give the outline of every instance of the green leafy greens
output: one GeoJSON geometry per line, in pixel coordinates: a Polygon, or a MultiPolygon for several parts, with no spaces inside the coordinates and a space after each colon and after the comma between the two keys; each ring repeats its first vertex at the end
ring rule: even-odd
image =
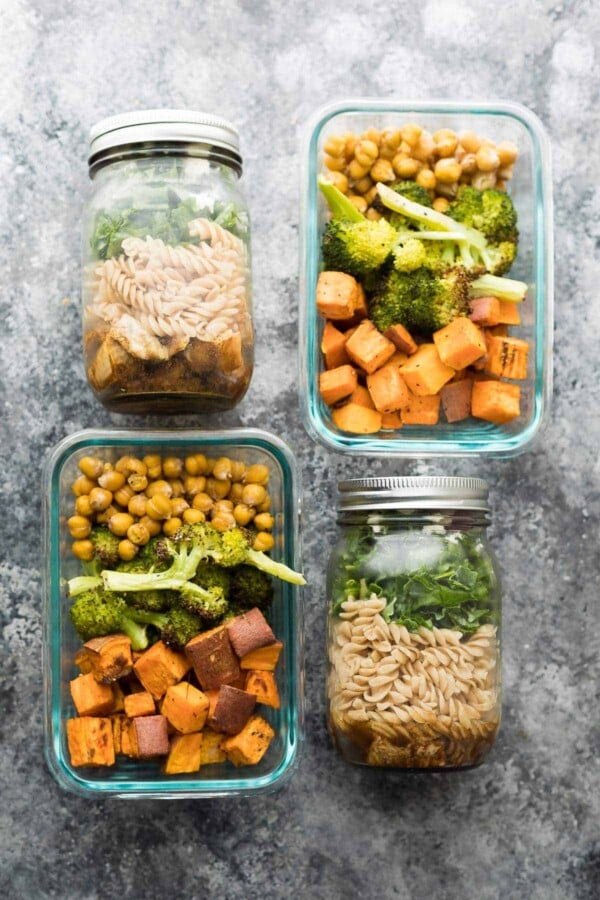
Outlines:
{"type": "MultiPolygon", "coordinates": [[[[389,552],[379,574],[374,574],[373,568],[377,566],[377,537],[369,526],[350,530],[333,582],[333,612],[338,615],[342,610],[341,604],[350,597],[365,599],[373,594],[385,598],[387,602],[382,614],[385,621],[397,623],[415,632],[419,627],[456,629],[466,633],[474,633],[481,624],[495,621],[493,593],[496,587],[496,580],[490,559],[481,546],[478,535],[466,532],[453,532],[450,541],[446,536],[441,543],[441,552],[437,553],[429,564],[423,563],[408,571],[394,571],[389,552]]],[[[406,568],[398,564],[398,570],[406,568]]]]}

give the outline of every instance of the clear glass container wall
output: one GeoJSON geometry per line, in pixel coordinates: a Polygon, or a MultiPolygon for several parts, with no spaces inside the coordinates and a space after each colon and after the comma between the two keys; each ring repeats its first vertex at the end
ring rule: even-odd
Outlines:
{"type": "Polygon", "coordinates": [[[340,514],[340,536],[331,558],[328,575],[328,703],[329,729],[338,750],[347,761],[363,765],[407,769],[445,769],[478,766],[493,745],[500,721],[500,593],[492,556],[485,538],[486,515],[479,511],[401,509],[374,513],[352,511],[340,514]]]}
{"type": "Polygon", "coordinates": [[[127,412],[187,412],[221,410],[233,407],[245,393],[253,370],[253,333],[251,311],[248,215],[239,184],[241,158],[208,144],[190,143],[147,142],[122,146],[91,159],[92,194],[84,215],[84,269],[83,302],[84,357],[88,379],[99,400],[111,410],[127,412]]]}

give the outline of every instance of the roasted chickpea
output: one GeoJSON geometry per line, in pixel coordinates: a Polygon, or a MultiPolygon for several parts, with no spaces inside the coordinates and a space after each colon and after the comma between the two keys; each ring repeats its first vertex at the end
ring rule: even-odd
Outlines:
{"type": "Polygon", "coordinates": [[[128,530],[134,523],[133,516],[127,513],[117,513],[108,519],[108,527],[113,534],[123,537],[127,534],[128,530]]]}
{"type": "Polygon", "coordinates": [[[131,499],[134,495],[133,489],[129,485],[125,484],[114,493],[114,499],[118,504],[124,508],[128,508],[128,505],[131,499]]]}
{"type": "Polygon", "coordinates": [[[131,456],[122,456],[115,464],[115,469],[127,477],[131,474],[135,473],[143,475],[147,475],[147,466],[140,460],[131,456]]]}
{"type": "Polygon", "coordinates": [[[324,163],[326,168],[331,171],[343,171],[346,164],[345,160],[343,156],[337,157],[333,157],[326,154],[324,157],[324,163]]]}
{"type": "Polygon", "coordinates": [[[510,166],[516,161],[518,155],[518,147],[511,141],[506,140],[499,143],[496,148],[501,167],[510,166]]]}
{"type": "Polygon", "coordinates": [[[71,536],[76,539],[82,539],[87,538],[91,530],[91,523],[86,517],[79,515],[74,515],[68,519],[67,523],[71,536]]]}
{"type": "Polygon", "coordinates": [[[72,552],[77,558],[83,561],[91,561],[94,556],[94,546],[90,540],[75,540],[72,545],[72,552]]]}
{"type": "Polygon", "coordinates": [[[114,493],[120,489],[125,483],[125,476],[121,473],[113,469],[104,472],[99,476],[98,481],[99,486],[114,493]]]}
{"type": "Polygon", "coordinates": [[[436,197],[432,204],[434,209],[439,212],[444,213],[448,210],[450,203],[448,199],[444,197],[436,197]]]}
{"type": "Polygon", "coordinates": [[[146,515],[152,519],[157,520],[165,520],[169,518],[171,514],[170,498],[161,493],[157,493],[157,494],[148,499],[146,507],[146,515]]]}
{"type": "Polygon", "coordinates": [[[210,524],[219,531],[223,532],[235,527],[236,521],[232,513],[228,513],[224,511],[216,515],[211,517],[210,524]]]}
{"type": "Polygon", "coordinates": [[[187,457],[184,464],[185,470],[189,475],[198,476],[206,474],[207,468],[207,460],[205,454],[195,454],[195,455],[187,457]]]}
{"type": "Polygon", "coordinates": [[[331,156],[336,157],[343,156],[345,149],[345,137],[341,135],[332,135],[326,141],[323,148],[325,153],[331,156]]]}
{"type": "Polygon", "coordinates": [[[178,517],[171,517],[164,522],[162,527],[163,533],[169,537],[171,537],[181,528],[183,524],[183,520],[178,517]]]}
{"type": "Polygon", "coordinates": [[[362,138],[355,147],[355,159],[360,166],[370,168],[378,157],[378,144],[369,139],[362,140],[362,138]]]}
{"type": "Polygon", "coordinates": [[[274,545],[274,539],[272,535],[267,532],[261,531],[256,536],[252,546],[254,550],[265,552],[270,551],[274,545]]]}
{"type": "Polygon", "coordinates": [[[355,182],[368,175],[372,163],[371,159],[367,165],[362,165],[354,158],[348,165],[347,173],[351,179],[355,182]]]}
{"type": "Polygon", "coordinates": [[[78,515],[82,516],[89,517],[93,516],[94,512],[91,507],[89,499],[89,494],[78,496],[75,502],[75,508],[78,515]]]}
{"type": "Polygon", "coordinates": [[[133,516],[140,518],[146,515],[147,503],[147,496],[140,494],[135,494],[130,500],[128,504],[128,512],[133,516]]]}
{"type": "Polygon", "coordinates": [[[197,493],[204,492],[206,488],[206,476],[196,476],[186,475],[183,482],[184,490],[185,495],[191,498],[193,498],[197,493]]]}
{"type": "Polygon", "coordinates": [[[459,141],[461,145],[467,153],[471,153],[475,154],[479,149],[481,145],[481,140],[473,131],[461,131],[458,135],[459,141]]]}
{"type": "Polygon", "coordinates": [[[168,498],[172,497],[173,491],[171,484],[168,481],[159,479],[149,484],[146,489],[145,493],[148,498],[152,498],[158,494],[162,494],[168,498]]]}
{"type": "Polygon", "coordinates": [[[189,508],[184,511],[182,517],[184,523],[189,524],[195,524],[201,522],[205,522],[206,518],[205,514],[201,511],[193,508],[189,508]]]}
{"type": "Polygon", "coordinates": [[[244,478],[246,470],[246,466],[244,462],[240,461],[232,460],[231,463],[231,473],[230,477],[232,481],[240,481],[244,478]]]}
{"type": "Polygon", "coordinates": [[[192,507],[201,511],[206,514],[210,512],[214,504],[213,498],[205,492],[200,492],[194,496],[192,503],[192,507]]]}
{"type": "Polygon", "coordinates": [[[364,196],[365,202],[369,205],[373,203],[378,194],[376,186],[373,186],[364,196]]]}
{"type": "Polygon", "coordinates": [[[147,529],[145,525],[138,522],[130,526],[127,531],[127,539],[137,546],[142,546],[149,542],[150,536],[149,530],[147,529]]]}
{"type": "Polygon", "coordinates": [[[349,187],[348,177],[341,171],[332,171],[330,170],[327,175],[327,180],[343,193],[346,194],[349,187]]]}
{"type": "Polygon", "coordinates": [[[510,180],[513,176],[514,169],[514,165],[510,164],[510,165],[503,166],[498,170],[497,175],[500,179],[510,180]]]}
{"type": "Polygon", "coordinates": [[[352,132],[349,132],[344,135],[345,139],[344,156],[345,154],[346,159],[350,160],[353,158],[355,149],[358,142],[356,135],[352,132]]]}
{"type": "Polygon", "coordinates": [[[461,174],[461,165],[452,158],[442,158],[436,163],[434,171],[435,176],[438,182],[445,184],[450,184],[458,181],[461,174]]]}
{"type": "Polygon", "coordinates": [[[206,492],[215,500],[224,499],[229,493],[231,486],[231,482],[229,479],[219,480],[211,476],[207,479],[206,488],[206,492]]]}
{"type": "Polygon", "coordinates": [[[233,511],[234,505],[232,501],[228,499],[223,499],[215,502],[213,509],[213,515],[222,511],[231,512],[233,511]]]}
{"type": "Polygon", "coordinates": [[[239,503],[235,505],[233,512],[234,518],[237,524],[238,525],[243,527],[249,524],[253,519],[255,515],[255,510],[251,507],[243,503],[239,503]]]}
{"type": "Polygon", "coordinates": [[[188,502],[182,497],[172,499],[170,502],[171,512],[171,518],[176,518],[181,517],[183,513],[189,506],[188,502]]]}
{"type": "Polygon", "coordinates": [[[100,487],[94,487],[89,493],[90,504],[91,508],[94,512],[100,512],[106,510],[111,504],[113,500],[113,493],[100,487]]]}
{"type": "Polygon", "coordinates": [[[363,195],[367,193],[373,186],[373,181],[369,176],[365,176],[354,183],[354,192],[363,195]]]}
{"type": "Polygon", "coordinates": [[[436,178],[434,172],[426,168],[420,170],[415,179],[415,182],[427,190],[433,190],[436,185],[436,178]]]}
{"type": "Polygon", "coordinates": [[[165,457],[162,464],[163,474],[167,479],[178,479],[183,473],[184,466],[182,458],[172,457],[165,457]]]}
{"type": "Polygon", "coordinates": [[[245,485],[242,495],[242,502],[249,506],[256,508],[262,504],[267,494],[265,489],[262,485],[254,483],[245,485]]]}
{"type": "Polygon", "coordinates": [[[100,459],[88,456],[81,458],[78,465],[81,472],[91,480],[96,480],[103,473],[103,463],[100,459]]]}
{"type": "Polygon", "coordinates": [[[417,159],[427,162],[434,154],[435,150],[435,143],[432,137],[429,133],[424,131],[421,135],[418,143],[412,150],[412,156],[417,159]]]}
{"type": "Polygon", "coordinates": [[[137,493],[145,490],[148,485],[148,480],[147,476],[134,473],[129,476],[127,480],[130,487],[137,493]]]}
{"type": "Polygon", "coordinates": [[[422,127],[415,123],[406,123],[401,129],[401,137],[411,148],[417,145],[423,131],[422,127]]]}
{"type": "Polygon", "coordinates": [[[85,475],[82,475],[77,477],[73,483],[72,488],[73,494],[77,497],[84,495],[89,495],[91,491],[95,486],[95,483],[85,475]]]}
{"type": "Polygon", "coordinates": [[[269,494],[267,493],[263,502],[258,508],[257,506],[257,512],[261,513],[265,512],[269,512],[271,505],[271,499],[269,494]]]}
{"type": "Polygon", "coordinates": [[[243,490],[244,485],[240,482],[233,483],[229,492],[228,497],[234,504],[241,502],[243,490]]]}
{"type": "Polygon", "coordinates": [[[385,147],[394,150],[398,148],[402,139],[401,131],[398,129],[386,128],[381,135],[381,148],[385,147]]]}
{"type": "Polygon", "coordinates": [[[232,478],[231,472],[232,464],[230,459],[226,457],[221,457],[216,460],[213,468],[212,477],[218,480],[226,480],[232,478]]]}
{"type": "Polygon", "coordinates": [[[441,129],[433,134],[433,139],[435,143],[435,152],[438,157],[445,158],[453,156],[456,151],[458,144],[458,139],[456,133],[449,129],[441,129]]]}
{"type": "Polygon", "coordinates": [[[471,175],[477,171],[477,165],[476,158],[474,153],[466,153],[462,158],[461,163],[462,173],[471,175]]]}
{"type": "Polygon", "coordinates": [[[185,493],[184,488],[183,481],[178,478],[173,479],[169,479],[169,484],[172,490],[172,497],[181,497],[185,493]]]}
{"type": "Polygon", "coordinates": [[[414,177],[419,170],[421,164],[416,160],[401,153],[394,156],[392,163],[395,172],[399,177],[409,179],[414,177]]]}
{"type": "Polygon", "coordinates": [[[144,525],[148,531],[151,537],[158,535],[161,531],[161,525],[160,521],[151,519],[149,516],[145,515],[139,519],[139,524],[144,525]]]}
{"type": "Polygon", "coordinates": [[[133,560],[138,552],[138,546],[128,539],[123,539],[118,546],[118,552],[121,559],[125,561],[133,560]]]}
{"type": "Polygon", "coordinates": [[[487,146],[483,146],[476,152],[476,160],[478,169],[482,172],[490,172],[498,168],[500,164],[500,158],[495,148],[487,146]]]}
{"type": "Polygon", "coordinates": [[[379,158],[373,165],[370,171],[371,178],[376,182],[393,182],[396,176],[391,162],[388,160],[379,158]]]}
{"type": "Polygon", "coordinates": [[[366,212],[365,215],[366,218],[371,220],[376,221],[382,218],[382,214],[377,210],[372,207],[369,207],[366,212]]]}
{"type": "Polygon", "coordinates": [[[146,466],[147,470],[146,474],[149,479],[156,479],[161,477],[162,473],[162,464],[161,457],[157,454],[151,454],[153,455],[148,455],[143,458],[143,462],[146,466]]]}
{"type": "Polygon", "coordinates": [[[438,182],[436,189],[437,194],[444,198],[452,200],[456,197],[458,186],[458,182],[448,183],[438,182]]]}
{"type": "Polygon", "coordinates": [[[363,213],[366,211],[368,204],[365,198],[353,194],[349,194],[348,198],[359,211],[363,213]]]}
{"type": "Polygon", "coordinates": [[[360,136],[361,140],[371,140],[377,148],[381,140],[381,133],[376,128],[372,127],[368,129],[360,136]]]}
{"type": "Polygon", "coordinates": [[[105,510],[101,511],[96,514],[96,523],[101,524],[107,524],[112,516],[116,515],[122,511],[120,507],[110,504],[105,510]]]}
{"type": "Polygon", "coordinates": [[[485,190],[496,187],[496,172],[479,172],[473,176],[471,182],[472,186],[480,190],[485,190]]]}
{"type": "Polygon", "coordinates": [[[274,517],[269,513],[264,512],[256,515],[254,521],[254,526],[260,531],[271,531],[274,526],[274,517]]]}

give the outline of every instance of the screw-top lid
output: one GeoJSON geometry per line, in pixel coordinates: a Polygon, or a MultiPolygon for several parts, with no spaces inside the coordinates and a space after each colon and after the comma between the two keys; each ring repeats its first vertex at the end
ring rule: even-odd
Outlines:
{"type": "Polygon", "coordinates": [[[488,483],[481,478],[438,476],[403,476],[354,479],[338,483],[338,507],[340,511],[360,510],[364,511],[385,509],[470,510],[488,511],[488,483]]]}
{"type": "Polygon", "coordinates": [[[234,125],[224,118],[198,111],[174,109],[152,109],[124,113],[105,118],[97,123],[91,128],[89,136],[90,146],[90,160],[100,152],[114,147],[137,143],[157,141],[191,143],[205,143],[226,149],[240,157],[239,134],[234,125]]]}

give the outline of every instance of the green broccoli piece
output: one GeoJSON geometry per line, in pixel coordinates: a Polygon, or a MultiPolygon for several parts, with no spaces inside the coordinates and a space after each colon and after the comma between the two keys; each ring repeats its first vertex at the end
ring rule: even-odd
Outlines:
{"type": "Polygon", "coordinates": [[[413,222],[419,231],[430,230],[453,232],[461,241],[478,248],[483,248],[488,244],[483,233],[454,220],[448,216],[428,206],[415,202],[392,190],[385,185],[379,183],[376,188],[383,204],[387,209],[400,214],[413,222]]]}
{"type": "Polygon", "coordinates": [[[495,246],[489,246],[480,251],[481,258],[487,271],[493,275],[502,275],[510,269],[516,256],[517,248],[516,242],[508,241],[504,241],[495,246]]]}
{"type": "Polygon", "coordinates": [[[432,208],[432,200],[427,190],[414,181],[408,180],[400,180],[388,185],[389,188],[412,202],[417,203],[423,206],[432,208]]]}
{"type": "Polygon", "coordinates": [[[204,623],[200,617],[183,608],[174,608],[167,614],[166,619],[161,629],[161,638],[167,645],[179,650],[183,649],[190,640],[206,628],[204,623]]]}
{"type": "Polygon", "coordinates": [[[97,560],[102,569],[109,568],[116,566],[120,562],[119,549],[120,538],[112,533],[107,527],[101,526],[94,526],[90,532],[89,539],[92,543],[94,548],[94,559],[97,560]]]}
{"type": "Polygon", "coordinates": [[[139,564],[145,566],[144,571],[164,571],[170,564],[171,555],[168,544],[168,540],[162,535],[152,537],[147,544],[143,546],[134,561],[139,561],[139,564]]]}
{"type": "Polygon", "coordinates": [[[191,581],[195,584],[206,589],[219,587],[222,591],[224,596],[227,598],[229,594],[231,575],[229,571],[220,567],[213,562],[207,561],[199,564],[194,577],[191,581]]]}
{"type": "Polygon", "coordinates": [[[423,267],[415,271],[408,273],[392,270],[383,277],[377,291],[370,301],[370,317],[378,329],[384,333],[391,325],[400,323],[410,330],[427,336],[450,323],[455,317],[469,315],[469,280],[464,270],[458,267],[438,275],[423,267]]]}
{"type": "Polygon", "coordinates": [[[177,591],[161,590],[143,590],[141,591],[133,591],[127,593],[126,598],[128,605],[138,610],[152,612],[164,612],[174,607],[179,601],[177,591]]]}
{"type": "Polygon", "coordinates": [[[319,189],[320,189],[327,203],[333,218],[340,221],[353,222],[358,222],[367,221],[363,215],[345,195],[322,175],[320,175],[317,180],[319,189]]]}
{"type": "MultiPolygon", "coordinates": [[[[401,180],[388,185],[389,189],[400,195],[407,200],[425,207],[432,208],[432,202],[428,191],[419,185],[415,181],[405,180],[401,180]]],[[[389,222],[395,229],[400,231],[413,230],[418,230],[418,223],[399,212],[390,211],[383,203],[378,193],[372,201],[372,207],[384,214],[389,222]]]]}
{"type": "Polygon", "coordinates": [[[522,302],[525,298],[528,286],[525,282],[520,281],[504,277],[500,277],[490,274],[486,274],[471,282],[469,290],[472,298],[487,296],[491,296],[496,297],[501,300],[505,300],[513,302],[522,302]]]}
{"type": "Polygon", "coordinates": [[[358,277],[381,267],[389,256],[397,239],[396,232],[386,219],[382,218],[376,221],[365,219],[360,222],[350,222],[333,219],[326,226],[322,241],[322,252],[324,267],[329,270],[340,271],[358,277]]]}
{"type": "Polygon", "coordinates": [[[231,577],[230,604],[243,611],[256,606],[264,612],[270,605],[273,598],[273,585],[269,576],[265,572],[243,564],[234,570],[231,577]]]}
{"type": "Polygon", "coordinates": [[[81,593],[77,596],[70,609],[71,619],[80,638],[85,641],[97,637],[115,633],[125,633],[131,640],[132,649],[143,650],[148,646],[147,626],[151,624],[160,627],[162,618],[157,615],[139,613],[129,608],[121,595],[98,588],[81,593]]]}
{"type": "Polygon", "coordinates": [[[410,272],[415,270],[426,264],[427,258],[427,253],[423,242],[416,238],[408,237],[403,237],[395,246],[392,253],[393,257],[393,264],[395,269],[400,272],[410,272]]]}
{"type": "Polygon", "coordinates": [[[216,586],[206,589],[191,581],[185,583],[180,590],[178,597],[180,606],[186,610],[200,617],[205,623],[216,623],[223,617],[227,610],[228,602],[221,587],[216,586]]]}
{"type": "Polygon", "coordinates": [[[518,237],[517,224],[517,214],[511,199],[506,192],[493,189],[480,190],[467,185],[459,187],[456,198],[450,205],[447,214],[451,218],[483,233],[488,241],[495,245],[505,242],[516,243],[518,237]]]}

